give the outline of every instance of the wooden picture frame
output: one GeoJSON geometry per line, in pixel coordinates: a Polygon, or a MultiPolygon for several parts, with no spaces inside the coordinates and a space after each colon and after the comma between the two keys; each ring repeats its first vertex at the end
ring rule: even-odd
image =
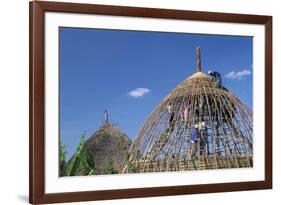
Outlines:
{"type": "Polygon", "coordinates": [[[29,201],[33,204],[82,201],[95,200],[103,200],[142,197],[206,193],[264,189],[272,189],[272,17],[268,16],[233,14],[192,11],[128,7],[112,6],[85,4],[32,1],[29,6],[30,33],[29,38],[30,52],[29,56],[30,68],[30,88],[29,109],[30,121],[29,156],[29,201]],[[44,137],[45,129],[45,81],[44,77],[45,69],[45,60],[44,55],[45,51],[44,36],[44,16],[46,12],[61,12],[81,14],[92,14],[131,17],[138,17],[164,19],[189,20],[211,22],[240,23],[263,25],[265,26],[265,51],[264,49],[265,62],[265,134],[264,132],[265,142],[264,146],[265,152],[265,180],[261,181],[237,182],[228,183],[206,184],[139,188],[110,190],[88,191],[61,193],[45,193],[45,183],[44,179],[45,173],[44,167],[45,151],[44,137]]]}

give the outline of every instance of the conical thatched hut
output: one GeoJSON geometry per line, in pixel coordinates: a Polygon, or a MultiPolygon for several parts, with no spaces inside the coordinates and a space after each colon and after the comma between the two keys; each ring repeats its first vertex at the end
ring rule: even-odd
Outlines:
{"type": "Polygon", "coordinates": [[[121,159],[126,157],[129,148],[131,144],[131,141],[127,135],[109,123],[107,111],[105,111],[105,120],[103,124],[86,142],[86,146],[89,153],[91,155],[95,165],[95,174],[113,174],[118,172],[117,168],[120,163],[121,159]]]}
{"type": "Polygon", "coordinates": [[[201,67],[200,50],[198,47],[197,52],[197,62],[196,73],[185,80],[176,87],[160,104],[151,114],[145,122],[136,139],[129,150],[129,158],[124,158],[119,168],[122,173],[130,172],[176,171],[187,170],[210,169],[248,167],[253,167],[253,146],[252,132],[253,134],[252,113],[234,94],[224,87],[217,84],[212,77],[202,72],[201,67]]]}

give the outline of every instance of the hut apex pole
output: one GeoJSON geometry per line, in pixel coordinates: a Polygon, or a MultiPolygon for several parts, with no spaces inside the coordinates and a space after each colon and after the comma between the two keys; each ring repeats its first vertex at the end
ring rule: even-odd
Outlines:
{"type": "Polygon", "coordinates": [[[200,49],[201,48],[197,47],[197,61],[196,72],[201,72],[201,56],[200,49]]]}
{"type": "Polygon", "coordinates": [[[104,116],[105,120],[104,118],[106,124],[107,123],[109,122],[108,117],[108,113],[106,108],[104,112],[104,116]]]}

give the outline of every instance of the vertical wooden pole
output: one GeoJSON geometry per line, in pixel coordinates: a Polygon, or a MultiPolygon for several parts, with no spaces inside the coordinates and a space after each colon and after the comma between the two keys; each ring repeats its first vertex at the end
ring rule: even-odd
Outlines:
{"type": "Polygon", "coordinates": [[[201,54],[200,49],[201,48],[197,47],[197,61],[196,72],[201,72],[201,54]]]}

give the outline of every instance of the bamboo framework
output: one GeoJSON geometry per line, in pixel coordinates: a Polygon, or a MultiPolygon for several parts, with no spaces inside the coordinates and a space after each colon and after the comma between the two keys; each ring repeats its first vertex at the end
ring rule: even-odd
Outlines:
{"type": "Polygon", "coordinates": [[[201,68],[200,49],[197,53],[197,62],[196,73],[177,86],[159,105],[150,115],[139,132],[137,138],[130,148],[127,158],[123,160],[120,166],[120,172],[125,173],[130,171],[130,167],[134,168],[134,172],[174,171],[227,168],[253,167],[253,134],[252,111],[247,108],[235,95],[226,88],[217,84],[210,76],[201,72],[201,68]],[[192,132],[195,127],[199,136],[197,142],[192,140],[192,132]]]}

